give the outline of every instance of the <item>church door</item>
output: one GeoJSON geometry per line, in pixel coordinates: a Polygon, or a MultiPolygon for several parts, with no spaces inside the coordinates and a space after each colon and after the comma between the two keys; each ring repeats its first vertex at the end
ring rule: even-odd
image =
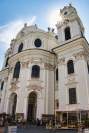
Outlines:
{"type": "Polygon", "coordinates": [[[27,120],[31,122],[34,122],[36,120],[36,116],[37,102],[37,96],[35,92],[33,92],[29,94],[28,101],[28,109],[27,120]]]}

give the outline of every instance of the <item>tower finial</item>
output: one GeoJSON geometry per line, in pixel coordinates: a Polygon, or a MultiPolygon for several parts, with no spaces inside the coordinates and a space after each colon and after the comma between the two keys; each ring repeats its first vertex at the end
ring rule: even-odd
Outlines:
{"type": "Polygon", "coordinates": [[[70,1],[69,6],[72,6],[72,2],[71,3],[70,1]]]}

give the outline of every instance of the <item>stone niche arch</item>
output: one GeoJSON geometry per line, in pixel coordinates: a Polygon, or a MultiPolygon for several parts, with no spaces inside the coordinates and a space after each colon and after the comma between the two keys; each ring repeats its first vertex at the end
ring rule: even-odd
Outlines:
{"type": "Polygon", "coordinates": [[[13,92],[13,94],[12,92],[10,96],[9,97],[9,103],[8,110],[8,114],[12,115],[14,118],[16,113],[17,100],[17,94],[13,92]]]}
{"type": "Polygon", "coordinates": [[[36,120],[37,106],[37,92],[35,91],[33,91],[29,93],[28,97],[27,101],[28,99],[27,103],[28,101],[27,110],[27,121],[34,122],[36,120]]]}

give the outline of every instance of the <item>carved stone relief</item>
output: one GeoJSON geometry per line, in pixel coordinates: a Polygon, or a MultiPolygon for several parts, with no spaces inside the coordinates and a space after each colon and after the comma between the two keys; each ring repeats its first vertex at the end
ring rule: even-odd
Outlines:
{"type": "Polygon", "coordinates": [[[80,51],[80,52],[73,55],[75,58],[75,59],[80,60],[81,59],[85,59],[83,58],[87,55],[84,51],[80,51]]]}
{"type": "Polygon", "coordinates": [[[29,61],[25,62],[21,62],[22,68],[28,68],[29,62],[29,61]]]}
{"type": "Polygon", "coordinates": [[[60,58],[62,59],[58,59],[58,63],[59,65],[63,65],[65,62],[65,58],[60,58]]]}
{"type": "Polygon", "coordinates": [[[46,70],[54,70],[54,66],[48,63],[44,63],[44,66],[46,70]]]}

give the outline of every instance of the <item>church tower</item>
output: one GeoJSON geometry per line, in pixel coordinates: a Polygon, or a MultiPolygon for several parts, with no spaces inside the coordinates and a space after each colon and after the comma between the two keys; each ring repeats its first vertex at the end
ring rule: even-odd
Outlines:
{"type": "Polygon", "coordinates": [[[62,21],[57,23],[57,27],[58,35],[59,46],[53,49],[57,56],[58,74],[59,78],[58,83],[58,89],[56,93],[57,97],[57,101],[59,101],[59,106],[56,111],[60,118],[60,121],[65,119],[64,117],[66,116],[66,121],[67,119],[71,120],[71,114],[74,115],[75,119],[77,118],[77,114],[78,110],[81,115],[81,119],[86,118],[89,116],[89,45],[85,37],[84,36],[84,28],[82,23],[79,17],[75,8],[70,4],[69,6],[65,6],[61,11],[60,9],[60,14],[62,18],[62,21]],[[70,116],[68,118],[67,113],[68,112],[70,116]],[[86,113],[85,114],[85,116],[84,116],[82,112],[86,113]]]}
{"type": "Polygon", "coordinates": [[[71,39],[72,40],[73,40],[80,37],[84,35],[84,28],[79,16],[78,15],[76,9],[73,7],[72,6],[70,3],[69,6],[64,6],[64,8],[60,10],[60,13],[61,21],[58,22],[56,26],[57,28],[58,36],[60,44],[61,46],[61,44],[66,42],[67,41],[71,39]]]}

